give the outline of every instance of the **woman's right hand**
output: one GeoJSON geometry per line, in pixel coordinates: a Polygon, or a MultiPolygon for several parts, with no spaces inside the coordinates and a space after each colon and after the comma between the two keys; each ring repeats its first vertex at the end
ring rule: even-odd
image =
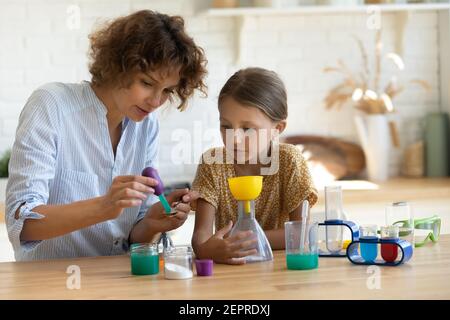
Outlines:
{"type": "Polygon", "coordinates": [[[235,264],[245,264],[245,257],[251,255],[258,253],[254,246],[257,244],[257,240],[254,236],[252,231],[242,231],[230,237],[226,235],[231,231],[233,225],[232,221],[230,221],[227,226],[217,231],[214,235],[201,245],[201,250],[204,254],[203,255],[211,257],[216,263],[235,264]]]}
{"type": "Polygon", "coordinates": [[[143,176],[134,175],[129,175],[127,176],[118,176],[114,178],[111,186],[106,195],[100,198],[100,210],[108,220],[117,218],[125,208],[139,206],[147,199],[148,195],[154,193],[154,188],[159,182],[155,179],[143,176]]]}

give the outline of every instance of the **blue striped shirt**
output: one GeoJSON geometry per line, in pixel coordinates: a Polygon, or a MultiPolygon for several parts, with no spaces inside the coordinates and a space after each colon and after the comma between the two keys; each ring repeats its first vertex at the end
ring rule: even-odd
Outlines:
{"type": "Polygon", "coordinates": [[[144,167],[155,166],[158,148],[158,121],[155,114],[151,114],[141,122],[137,123],[125,118],[122,123],[122,134],[114,157],[106,116],[107,109],[94,93],[88,81],[77,84],[51,83],[38,88],[29,98],[21,113],[9,165],[9,177],[6,194],[6,219],[8,235],[15,252],[15,258],[19,261],[28,260],[123,254],[128,248],[128,239],[131,229],[144,215],[150,205],[157,201],[157,197],[151,194],[141,207],[127,208],[118,218],[100,223],[65,235],[42,241],[19,241],[25,219],[40,219],[44,216],[32,210],[38,205],[65,204],[101,196],[107,193],[115,177],[121,175],[139,175],[144,167]],[[15,219],[15,212],[21,204],[19,219],[15,219]]]}

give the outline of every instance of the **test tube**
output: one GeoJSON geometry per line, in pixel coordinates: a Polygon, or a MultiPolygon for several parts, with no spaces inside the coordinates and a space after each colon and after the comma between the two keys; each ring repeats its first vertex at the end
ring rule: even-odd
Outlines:
{"type": "MultiPolygon", "coordinates": [[[[387,262],[393,262],[397,259],[398,255],[398,247],[396,244],[392,243],[382,243],[381,246],[381,255],[383,259],[387,262]]],[[[385,226],[381,227],[381,239],[386,240],[398,240],[399,238],[399,227],[397,226],[391,225],[389,226],[385,226]]]]}
{"type": "MultiPolygon", "coordinates": [[[[343,217],[342,200],[342,190],[340,186],[325,186],[325,221],[342,221],[343,217]]],[[[326,243],[327,249],[330,253],[337,254],[342,250],[343,246],[343,226],[326,226],[326,243]]]]}
{"type": "Polygon", "coordinates": [[[374,262],[378,254],[378,249],[377,238],[378,240],[377,231],[377,225],[366,225],[360,227],[360,252],[363,259],[367,262],[374,262]],[[370,241],[370,243],[364,242],[362,240],[370,241]]]}

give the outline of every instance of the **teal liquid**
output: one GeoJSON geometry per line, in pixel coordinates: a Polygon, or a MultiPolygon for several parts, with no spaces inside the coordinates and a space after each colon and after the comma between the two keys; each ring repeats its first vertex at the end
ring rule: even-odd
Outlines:
{"type": "MultiPolygon", "coordinates": [[[[360,252],[363,259],[367,262],[374,262],[377,257],[378,253],[378,244],[376,243],[360,243],[360,252]]],[[[376,239],[376,237],[367,237],[367,239],[376,239]]]]}
{"type": "Polygon", "coordinates": [[[305,270],[318,268],[318,254],[313,254],[308,253],[308,254],[286,254],[287,268],[290,270],[305,270]]]}
{"type": "Polygon", "coordinates": [[[136,253],[131,253],[131,271],[133,275],[151,275],[159,273],[159,255],[150,254],[136,253]]]}

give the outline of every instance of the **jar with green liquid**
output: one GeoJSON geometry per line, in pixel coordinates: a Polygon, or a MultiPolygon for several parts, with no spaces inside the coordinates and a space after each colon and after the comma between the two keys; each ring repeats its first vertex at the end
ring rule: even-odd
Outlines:
{"type": "Polygon", "coordinates": [[[131,271],[132,275],[153,275],[159,273],[159,257],[157,244],[140,243],[138,244],[133,244],[130,249],[131,271]]]}

